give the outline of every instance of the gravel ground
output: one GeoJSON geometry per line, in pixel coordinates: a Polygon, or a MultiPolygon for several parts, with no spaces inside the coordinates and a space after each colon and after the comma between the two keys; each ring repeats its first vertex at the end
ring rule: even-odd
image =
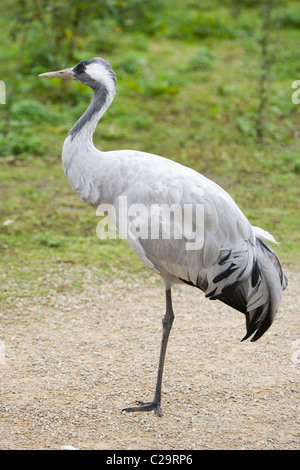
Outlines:
{"type": "Polygon", "coordinates": [[[124,406],[130,406],[138,399],[147,401],[153,397],[161,335],[161,318],[164,313],[164,293],[162,284],[153,279],[123,281],[119,279],[97,285],[93,280],[93,273],[87,270],[83,275],[85,289],[78,291],[68,290],[68,275],[66,271],[61,291],[39,298],[26,297],[7,304],[1,313],[0,371],[1,377],[0,404],[0,449],[62,449],[71,447],[79,449],[155,449],[178,450],[189,449],[299,449],[300,434],[299,421],[300,336],[299,327],[300,273],[289,273],[289,286],[283,297],[281,309],[273,326],[257,343],[239,342],[246,332],[243,315],[216,301],[209,301],[196,289],[182,285],[173,289],[173,303],[175,319],[169,342],[164,376],[161,419],[153,413],[126,413],[121,411],[124,406]]]}

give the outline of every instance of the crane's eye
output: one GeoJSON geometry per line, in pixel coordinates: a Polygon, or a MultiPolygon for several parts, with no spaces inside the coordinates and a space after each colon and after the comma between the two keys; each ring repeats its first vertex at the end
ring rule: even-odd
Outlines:
{"type": "Polygon", "coordinates": [[[82,67],[81,65],[81,68],[84,72],[87,68],[87,67],[83,65],[82,67]]]}

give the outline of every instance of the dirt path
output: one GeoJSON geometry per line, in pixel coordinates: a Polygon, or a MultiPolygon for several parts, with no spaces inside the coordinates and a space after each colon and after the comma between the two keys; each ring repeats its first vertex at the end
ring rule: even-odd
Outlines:
{"type": "Polygon", "coordinates": [[[175,320],[168,347],[163,388],[162,419],[151,413],[127,414],[120,409],[135,403],[135,399],[150,400],[153,394],[161,335],[161,318],[164,312],[164,294],[162,285],[152,281],[123,282],[119,280],[97,286],[92,281],[92,274],[84,273],[85,287],[83,292],[65,291],[42,298],[22,298],[1,312],[0,372],[1,376],[0,405],[0,449],[60,449],[68,446],[83,449],[299,449],[300,437],[299,412],[300,342],[299,322],[300,286],[300,274],[289,273],[289,287],[283,298],[282,307],[275,323],[266,335],[257,343],[239,343],[245,332],[244,317],[221,303],[209,301],[198,291],[188,286],[176,286],[173,295],[175,320]]]}

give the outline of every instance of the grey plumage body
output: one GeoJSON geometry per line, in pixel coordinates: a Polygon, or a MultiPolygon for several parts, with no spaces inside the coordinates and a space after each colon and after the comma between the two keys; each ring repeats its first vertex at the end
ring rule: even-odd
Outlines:
{"type": "MultiPolygon", "coordinates": [[[[102,204],[110,204],[118,211],[120,198],[125,196],[129,205],[139,203],[146,207],[165,204],[169,207],[201,206],[203,210],[203,222],[200,227],[193,221],[193,231],[201,233],[201,248],[187,250],[188,236],[176,237],[175,232],[167,239],[160,236],[154,239],[150,237],[126,237],[132,249],[145,265],[154,270],[163,278],[166,290],[167,310],[164,326],[168,322],[167,331],[163,337],[162,355],[164,360],[166,344],[173,320],[173,313],[171,301],[171,288],[174,282],[183,282],[199,288],[212,300],[217,299],[244,313],[246,317],[247,332],[244,339],[253,335],[252,341],[257,340],[271,325],[279,306],[282,292],[288,283],[276,254],[265,242],[275,240],[271,235],[259,228],[253,227],[232,199],[221,187],[195,171],[180,164],[162,157],[138,151],[126,150],[103,152],[95,148],[93,141],[93,133],[99,120],[111,103],[115,93],[116,81],[114,73],[108,64],[102,59],[95,58],[80,62],[76,67],[68,70],[69,76],[90,86],[94,92],[93,100],[86,112],[70,131],[64,143],[62,157],[65,174],[72,188],[84,202],[95,208],[102,204]]],[[[154,401],[148,404],[128,409],[130,411],[154,409],[160,414],[160,394],[163,360],[158,375],[157,391],[154,401]]],[[[163,231],[166,220],[161,212],[157,220],[159,234],[163,231]]],[[[66,71],[55,72],[59,76],[66,71]]],[[[51,74],[42,74],[51,78],[51,74]]]]}

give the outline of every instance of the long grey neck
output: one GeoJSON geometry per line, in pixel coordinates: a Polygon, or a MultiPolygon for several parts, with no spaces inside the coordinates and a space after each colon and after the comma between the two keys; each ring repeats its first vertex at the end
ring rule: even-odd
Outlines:
{"type": "Polygon", "coordinates": [[[112,96],[104,85],[93,89],[94,94],[91,102],[89,106],[85,112],[76,123],[68,133],[68,138],[70,136],[72,143],[74,139],[81,138],[85,139],[87,145],[92,142],[93,135],[96,127],[100,119],[110,105],[114,96],[114,92],[112,96]]]}

